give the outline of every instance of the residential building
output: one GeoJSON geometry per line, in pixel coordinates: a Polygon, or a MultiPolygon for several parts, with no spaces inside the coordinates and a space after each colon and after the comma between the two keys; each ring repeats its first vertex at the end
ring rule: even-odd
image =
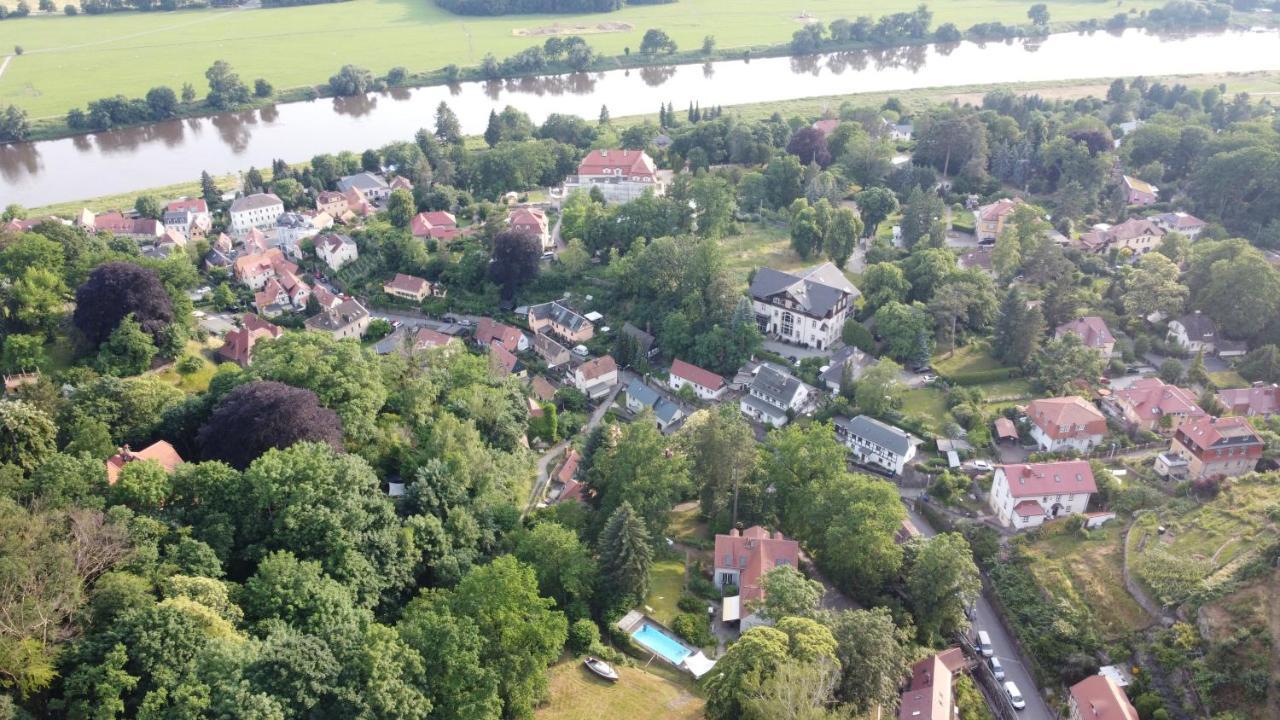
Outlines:
{"type": "Polygon", "coordinates": [[[317,237],[315,241],[315,251],[318,257],[326,263],[330,269],[337,271],[349,263],[358,259],[358,250],[357,245],[351,237],[345,235],[331,234],[326,234],[317,237]]]}
{"type": "Polygon", "coordinates": [[[217,355],[224,360],[235,363],[243,367],[251,365],[253,349],[258,342],[280,337],[283,331],[277,326],[254,314],[245,314],[241,319],[241,326],[226,333],[223,345],[217,350],[217,355]]]}
{"type": "Polygon", "coordinates": [[[490,366],[496,376],[503,377],[513,375],[517,377],[523,377],[525,373],[524,366],[516,356],[499,343],[492,343],[488,347],[490,366]]]}
{"type": "Polygon", "coordinates": [[[1167,332],[1167,341],[1176,344],[1186,352],[1193,354],[1202,352],[1207,355],[1217,354],[1221,357],[1239,357],[1247,351],[1246,343],[1228,340],[1220,336],[1214,320],[1197,310],[1169,322],[1167,332]]]}
{"type": "Polygon", "coordinates": [[[556,391],[556,387],[549,382],[545,377],[539,375],[532,378],[530,382],[530,389],[540,402],[550,402],[554,401],[556,391]]]}
{"type": "Polygon", "coordinates": [[[726,384],[723,377],[677,358],[673,362],[668,377],[668,386],[675,392],[688,385],[699,399],[710,401],[721,399],[726,389],[726,384]]]}
{"type": "Polygon", "coordinates": [[[1072,686],[1069,691],[1069,720],[1139,720],[1139,715],[1121,688],[1110,677],[1099,674],[1091,676],[1072,686]]]}
{"type": "Polygon", "coordinates": [[[535,332],[550,333],[572,343],[582,343],[592,338],[594,334],[594,327],[588,319],[558,302],[554,301],[528,307],[528,322],[530,329],[535,332]]]}
{"type": "Polygon", "coordinates": [[[684,417],[684,413],[678,405],[662,396],[662,394],[645,384],[643,380],[636,378],[630,381],[626,388],[626,408],[636,415],[648,408],[653,411],[659,429],[665,432],[675,423],[684,417]]]}
{"type": "Polygon", "coordinates": [[[358,190],[368,201],[376,203],[390,196],[391,188],[387,181],[381,176],[371,172],[363,172],[339,178],[336,184],[337,190],[346,194],[352,190],[358,190]]]}
{"type": "Polygon", "coordinates": [[[327,213],[316,213],[310,214],[294,212],[285,212],[279,216],[276,222],[274,244],[285,249],[288,254],[300,260],[303,256],[301,244],[304,240],[316,237],[319,233],[332,227],[334,223],[333,218],[327,213]]]}
{"type": "Polygon", "coordinates": [[[975,237],[980,244],[993,244],[1003,231],[1006,220],[1023,201],[1019,198],[1004,198],[990,204],[977,208],[974,212],[975,237]]]}
{"type": "Polygon", "coordinates": [[[1070,334],[1078,336],[1084,345],[1096,351],[1106,360],[1115,356],[1115,339],[1102,317],[1094,316],[1087,316],[1070,321],[1059,326],[1055,330],[1055,338],[1061,338],[1066,335],[1070,334]]]}
{"type": "Polygon", "coordinates": [[[910,682],[901,695],[897,720],[955,720],[958,711],[954,704],[953,689],[954,674],[966,666],[966,660],[960,647],[952,647],[945,651],[931,655],[912,665],[910,682]]]}
{"type": "Polygon", "coordinates": [[[762,333],[788,343],[819,349],[828,348],[840,338],[846,317],[860,293],[834,264],[828,262],[792,273],[761,267],[756,273],[749,289],[759,329],[762,333]]]}
{"type": "Polygon", "coordinates": [[[392,279],[384,283],[383,289],[386,294],[419,303],[432,294],[432,283],[424,278],[398,273],[392,279]]]}
{"type": "Polygon", "coordinates": [[[411,234],[415,237],[424,239],[429,238],[441,241],[453,240],[461,235],[455,216],[447,211],[420,212],[412,218],[410,225],[411,234]]]}
{"type": "Polygon", "coordinates": [[[229,213],[231,235],[242,236],[254,228],[264,230],[273,228],[280,215],[284,213],[284,205],[279,197],[270,193],[258,193],[237,198],[230,204],[229,213]]]}
{"type": "Polygon", "coordinates": [[[856,347],[850,346],[844,346],[833,354],[826,368],[822,370],[820,377],[827,389],[834,394],[839,393],[845,381],[856,381],[873,359],[856,347]]]}
{"type": "Polygon", "coordinates": [[[581,457],[577,450],[570,448],[565,455],[565,459],[553,478],[548,494],[548,501],[553,502],[572,501],[585,502],[586,486],[575,478],[580,463],[581,457]]]}
{"type": "Polygon", "coordinates": [[[509,225],[512,230],[522,232],[537,238],[544,252],[554,249],[546,213],[541,208],[525,207],[520,207],[513,210],[509,217],[509,225]]]}
{"type": "Polygon", "coordinates": [[[1280,386],[1273,384],[1255,384],[1249,388],[1225,389],[1218,392],[1217,398],[1227,410],[1227,414],[1250,417],[1256,416],[1269,417],[1280,412],[1280,386]]]}
{"type": "Polygon", "coordinates": [[[317,194],[315,206],[317,211],[326,213],[336,219],[341,219],[345,217],[349,211],[346,194],[336,191],[322,191],[317,194]]]}
{"type": "Polygon", "coordinates": [[[1188,461],[1188,478],[1193,479],[1237,476],[1253,471],[1266,444],[1245,418],[1239,417],[1213,418],[1206,415],[1183,423],[1175,431],[1170,450],[1188,461]]]}
{"type": "Polygon", "coordinates": [[[1100,445],[1107,431],[1106,417],[1093,405],[1078,395],[1055,398],[1033,400],[1027,407],[1026,413],[1031,425],[1030,433],[1041,450],[1049,452],[1073,451],[1085,453],[1100,445]]]}
{"type": "Polygon", "coordinates": [[[576,174],[565,179],[561,199],[578,190],[585,192],[598,189],[608,203],[624,203],[638,198],[646,191],[651,191],[659,197],[665,194],[666,184],[651,157],[642,150],[616,149],[599,149],[590,151],[580,163],[576,174]]]}
{"type": "Polygon", "coordinates": [[[332,309],[338,306],[345,298],[330,291],[322,285],[316,285],[312,291],[312,296],[315,300],[319,308],[323,310],[332,309]]]}
{"type": "Polygon", "coordinates": [[[996,277],[993,258],[994,252],[992,246],[983,246],[963,253],[957,258],[958,265],[961,269],[978,271],[992,278],[996,277]]]}
{"type": "Polygon", "coordinates": [[[567,365],[571,362],[572,356],[569,350],[549,336],[543,333],[535,333],[532,345],[535,353],[545,361],[549,369],[553,369],[567,365]]]}
{"type": "Polygon", "coordinates": [[[899,475],[905,466],[915,455],[918,441],[905,431],[865,415],[859,415],[853,418],[837,417],[833,419],[836,436],[849,450],[855,461],[860,464],[877,466],[894,475],[899,475]]]}
{"type": "Polygon", "coordinates": [[[811,387],[781,368],[768,364],[763,364],[756,369],[748,387],[748,392],[740,399],[740,409],[743,414],[756,421],[775,427],[780,427],[788,423],[790,418],[804,409],[810,400],[811,387]]]}
{"type": "Polygon", "coordinates": [[[168,203],[162,216],[162,221],[166,229],[176,230],[191,240],[196,240],[205,238],[212,227],[212,217],[205,200],[200,198],[184,198],[168,203]]]}
{"type": "Polygon", "coordinates": [[[138,217],[135,215],[127,216],[117,211],[113,211],[96,215],[86,210],[88,223],[85,229],[93,233],[100,232],[109,232],[118,237],[125,237],[144,242],[152,241],[163,236],[165,228],[161,222],[151,218],[138,217]]]}
{"type": "Polygon", "coordinates": [[[624,323],[622,330],[623,334],[631,338],[635,343],[636,350],[639,356],[649,358],[656,354],[657,348],[655,347],[656,339],[653,335],[639,328],[628,321],[624,323]]]}
{"type": "Polygon", "coordinates": [[[609,354],[583,363],[574,370],[573,377],[574,386],[593,400],[607,395],[618,382],[618,369],[615,361],[609,354]]]}
{"type": "Polygon", "coordinates": [[[120,448],[117,453],[109,458],[105,463],[108,483],[113,486],[117,481],[124,466],[130,462],[139,461],[152,461],[157,463],[168,473],[172,473],[176,467],[185,461],[171,444],[164,440],[160,440],[139,451],[133,451],[127,444],[120,448]]]}
{"type": "Polygon", "coordinates": [[[842,122],[836,118],[825,118],[814,121],[810,126],[819,131],[825,137],[829,137],[842,122]]]}
{"type": "Polygon", "coordinates": [[[798,567],[800,549],[797,541],[786,538],[780,531],[772,533],[758,525],[743,530],[733,529],[727,534],[717,534],[715,539],[713,583],[722,593],[726,588],[737,587],[738,595],[725,598],[721,619],[727,622],[741,621],[740,629],[744,631],[765,623],[755,610],[766,598],[763,577],[773,569],[784,566],[798,567]]]}
{"type": "Polygon", "coordinates": [[[412,351],[417,352],[445,347],[454,347],[461,348],[461,341],[456,337],[425,327],[418,327],[412,334],[412,351]]]}
{"type": "Polygon", "coordinates": [[[277,313],[286,305],[299,309],[304,308],[312,290],[298,275],[298,266],[286,259],[279,248],[271,248],[262,253],[242,255],[235,260],[232,266],[233,273],[238,280],[255,292],[255,304],[261,313],[272,305],[278,305],[277,313]]]}
{"type": "Polygon", "coordinates": [[[1111,395],[1103,400],[1103,406],[1110,414],[1119,419],[1132,431],[1142,431],[1171,433],[1183,422],[1207,414],[1198,405],[1196,397],[1187,389],[1167,384],[1155,377],[1138,379],[1128,387],[1113,390],[1111,395]]]}
{"type": "Polygon", "coordinates": [[[482,347],[486,347],[496,342],[501,344],[511,353],[522,352],[529,349],[530,345],[528,338],[517,328],[495,321],[489,318],[481,318],[477,324],[474,336],[475,341],[482,347]]]}
{"type": "Polygon", "coordinates": [[[1097,491],[1095,480],[1089,463],[1083,459],[1058,462],[996,466],[988,502],[1002,524],[1017,530],[1038,526],[1048,520],[1067,515],[1085,512],[1091,494],[1097,491]]]}
{"type": "Polygon", "coordinates": [[[1104,224],[1095,225],[1090,231],[1081,234],[1079,242],[1084,249],[1097,253],[1113,251],[1127,251],[1135,257],[1157,249],[1160,245],[1166,232],[1163,228],[1150,220],[1132,218],[1113,226],[1104,224]]]}
{"type": "Polygon", "coordinates": [[[1122,175],[1122,183],[1126,196],[1126,200],[1129,205],[1151,205],[1158,201],[1159,188],[1137,178],[1126,175],[1122,175]]]}
{"type": "Polygon", "coordinates": [[[338,340],[349,339],[358,339],[363,336],[371,320],[369,312],[357,300],[349,299],[342,302],[335,307],[324,311],[306,320],[305,327],[309,330],[328,333],[338,340]]]}
{"type": "Polygon", "coordinates": [[[1207,223],[1199,218],[1182,211],[1177,211],[1151,215],[1148,219],[1167,232],[1177,232],[1192,240],[1196,240],[1207,224],[1207,223]]]}
{"type": "Polygon", "coordinates": [[[1185,480],[1189,471],[1189,462],[1183,457],[1172,451],[1166,451],[1158,454],[1153,462],[1153,470],[1157,476],[1167,479],[1177,481],[1185,480]]]}

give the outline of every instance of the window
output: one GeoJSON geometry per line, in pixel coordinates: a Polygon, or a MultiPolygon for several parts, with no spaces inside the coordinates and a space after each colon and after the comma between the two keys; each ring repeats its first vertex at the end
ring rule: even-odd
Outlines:
{"type": "Polygon", "coordinates": [[[784,312],[782,315],[782,334],[790,336],[794,331],[794,316],[789,312],[784,312]]]}

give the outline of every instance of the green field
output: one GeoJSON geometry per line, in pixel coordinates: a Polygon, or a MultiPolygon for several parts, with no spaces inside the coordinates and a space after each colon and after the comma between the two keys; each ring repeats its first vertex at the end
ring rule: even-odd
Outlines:
{"type": "Polygon", "coordinates": [[[618,683],[609,683],[589,673],[578,658],[570,658],[551,667],[549,671],[549,696],[547,704],[535,711],[535,720],[597,720],[605,718],[625,718],[629,720],[695,720],[702,717],[704,701],[696,695],[692,682],[657,663],[653,667],[642,669],[614,664],[621,678],[618,683]]]}
{"type": "MultiPolygon", "coordinates": [[[[353,0],[341,3],[274,9],[193,10],[165,13],[125,12],[94,16],[37,16],[0,22],[0,48],[23,45],[24,55],[14,57],[0,80],[0,102],[18,104],[37,118],[59,115],[90,100],[119,93],[139,97],[156,84],[179,88],[188,81],[205,94],[204,70],[215,60],[227,59],[247,81],[263,76],[280,89],[323,83],[344,64],[354,63],[380,74],[397,65],[418,73],[447,65],[474,66],[490,51],[500,59],[543,40],[515,33],[556,25],[594,28],[601,23],[624,24],[630,28],[616,32],[580,31],[599,52],[620,56],[626,48],[637,50],[644,31],[657,26],[667,31],[683,49],[695,50],[708,33],[716,35],[718,50],[784,44],[801,24],[802,12],[825,21],[914,10],[918,0],[857,1],[823,0],[681,0],[675,4],[631,6],[610,14],[473,17],[451,16],[427,0],[353,0]]],[[[931,3],[935,25],[952,21],[962,28],[987,20],[1025,24],[1028,2],[1004,0],[947,0],[931,3]]],[[[1157,7],[1162,0],[1124,0],[1118,4],[1079,0],[1047,2],[1054,22],[1068,22],[1157,7]]]]}

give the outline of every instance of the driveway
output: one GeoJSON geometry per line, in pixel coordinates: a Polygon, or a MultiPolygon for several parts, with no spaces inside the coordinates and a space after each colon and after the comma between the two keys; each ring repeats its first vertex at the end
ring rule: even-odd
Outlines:
{"type": "Polygon", "coordinates": [[[810,357],[830,358],[833,349],[818,350],[790,344],[774,340],[766,339],[762,345],[763,349],[776,353],[786,358],[795,357],[799,360],[803,360],[810,357]]]}
{"type": "MultiPolygon", "coordinates": [[[[1028,720],[1057,720],[1058,714],[1051,712],[1044,700],[1023,657],[1002,624],[993,606],[984,593],[977,598],[976,605],[977,616],[973,628],[975,636],[978,630],[986,631],[989,635],[996,655],[1005,669],[1007,680],[1012,680],[1023,693],[1027,707],[1018,713],[1020,718],[1028,720]]],[[[924,536],[928,537],[936,534],[925,519],[908,506],[907,515],[924,536]]]]}

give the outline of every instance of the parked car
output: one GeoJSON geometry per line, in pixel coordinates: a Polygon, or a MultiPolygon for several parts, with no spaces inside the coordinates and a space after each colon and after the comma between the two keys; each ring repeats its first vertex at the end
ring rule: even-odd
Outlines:
{"type": "Polygon", "coordinates": [[[974,469],[984,472],[988,472],[993,469],[991,463],[985,460],[980,459],[972,461],[974,469]]]}
{"type": "Polygon", "coordinates": [[[922,384],[930,384],[934,383],[938,379],[936,375],[927,373],[921,377],[922,384]]]}
{"type": "Polygon", "coordinates": [[[997,657],[990,657],[988,662],[994,675],[997,680],[1005,680],[1005,673],[1002,665],[1000,661],[997,657]]]}
{"type": "Polygon", "coordinates": [[[555,252],[546,252],[542,254],[541,259],[544,261],[552,261],[555,257],[555,252]]]}
{"type": "Polygon", "coordinates": [[[977,635],[978,638],[977,643],[978,648],[982,655],[989,658],[994,656],[994,650],[989,635],[986,631],[979,631],[977,635]]]}
{"type": "Polygon", "coordinates": [[[1011,703],[1015,709],[1020,710],[1025,709],[1026,703],[1016,684],[1012,681],[1004,681],[1004,687],[1011,703]]]}

